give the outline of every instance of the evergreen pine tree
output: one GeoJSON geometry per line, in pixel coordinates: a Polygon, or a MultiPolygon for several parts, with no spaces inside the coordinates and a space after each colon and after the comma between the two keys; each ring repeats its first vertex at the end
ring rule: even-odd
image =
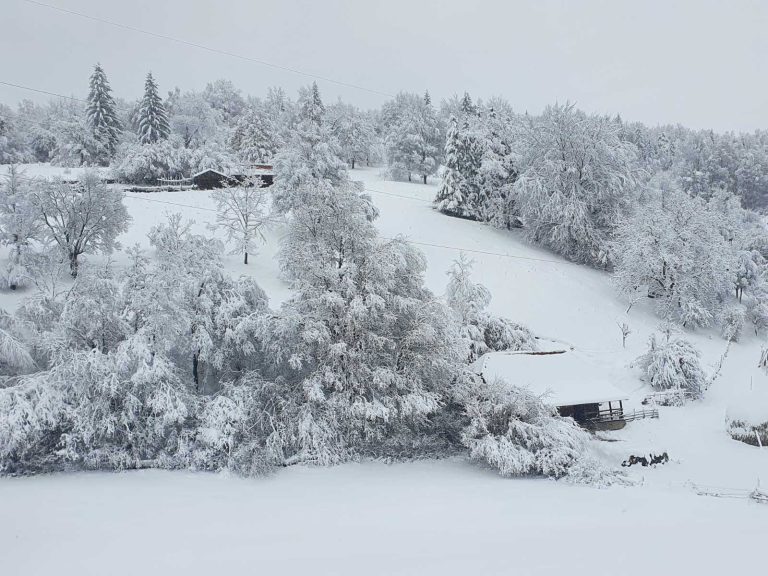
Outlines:
{"type": "Polygon", "coordinates": [[[474,103],[473,103],[469,94],[465,92],[461,100],[460,105],[461,112],[464,117],[477,115],[477,108],[474,103]]]}
{"type": "Polygon", "coordinates": [[[482,161],[479,174],[482,198],[482,204],[479,216],[483,220],[488,221],[497,227],[506,228],[520,227],[522,223],[518,216],[512,187],[518,176],[515,156],[509,131],[509,119],[503,115],[499,115],[494,109],[490,107],[485,124],[482,161]]]}
{"type": "Polygon", "coordinates": [[[459,160],[458,155],[460,143],[460,138],[457,119],[452,115],[449,122],[449,129],[446,137],[445,152],[445,169],[440,187],[437,194],[435,201],[438,210],[447,214],[457,216],[465,216],[465,199],[463,195],[462,175],[459,170],[459,160]]]}
{"type": "Polygon", "coordinates": [[[92,131],[95,139],[100,142],[110,157],[114,154],[122,130],[122,126],[117,114],[115,101],[111,94],[111,89],[105,73],[98,62],[90,79],[90,88],[86,113],[88,124],[92,131]]]}
{"type": "Polygon", "coordinates": [[[458,170],[462,177],[463,194],[466,207],[467,215],[473,218],[479,218],[483,208],[483,200],[480,182],[480,171],[483,154],[483,147],[477,135],[476,121],[471,125],[468,117],[463,124],[459,136],[459,143],[457,149],[457,158],[458,170]]]}
{"type": "Polygon", "coordinates": [[[153,143],[168,137],[170,133],[170,127],[167,113],[161,98],[158,93],[158,87],[153,78],[151,72],[147,75],[145,86],[145,93],[140,105],[139,114],[139,139],[144,144],[153,143]]]}

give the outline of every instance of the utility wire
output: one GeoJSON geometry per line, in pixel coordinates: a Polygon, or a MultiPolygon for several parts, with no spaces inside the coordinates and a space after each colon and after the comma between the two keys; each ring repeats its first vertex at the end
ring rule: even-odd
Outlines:
{"type": "Polygon", "coordinates": [[[122,29],[138,33],[206,51],[246,61],[275,69],[358,90],[390,98],[394,97],[392,94],[320,75],[307,72],[294,68],[277,64],[264,60],[212,47],[169,35],[151,31],[118,22],[63,8],[35,0],[21,0],[25,3],[90,20],[122,29]]]}
{"type": "MultiPolygon", "coordinates": [[[[481,254],[520,260],[542,262],[558,265],[564,264],[564,262],[550,259],[531,257],[462,247],[413,240],[405,238],[404,241],[410,244],[438,248],[462,252],[481,254]]],[[[216,209],[191,205],[149,198],[133,195],[126,193],[125,197],[146,201],[159,203],[217,213],[216,209]]],[[[276,223],[284,223],[284,220],[273,218],[268,218],[265,220],[276,223]]],[[[397,239],[392,237],[380,236],[381,239],[393,241],[397,239]]]]}
{"type": "Polygon", "coordinates": [[[57,97],[87,104],[89,101],[82,99],[71,96],[66,96],[61,94],[48,91],[23,85],[0,80],[0,84],[7,86],[43,94],[57,97]]]}
{"type": "MultiPolygon", "coordinates": [[[[463,247],[401,238],[404,242],[414,245],[450,250],[460,252],[473,253],[483,255],[487,255],[517,260],[549,263],[558,266],[565,264],[578,265],[565,261],[525,256],[463,247]]],[[[124,192],[124,197],[128,198],[197,210],[208,212],[217,213],[217,209],[151,198],[124,192]]],[[[269,222],[283,224],[286,220],[275,218],[266,218],[265,220],[269,222]]],[[[39,179],[21,176],[21,180],[33,182],[39,181],[39,179]]],[[[381,239],[393,241],[397,239],[392,237],[380,236],[381,239]]],[[[373,190],[365,189],[365,191],[377,192],[373,190]]],[[[381,193],[387,194],[387,193],[379,191],[381,193]]]]}

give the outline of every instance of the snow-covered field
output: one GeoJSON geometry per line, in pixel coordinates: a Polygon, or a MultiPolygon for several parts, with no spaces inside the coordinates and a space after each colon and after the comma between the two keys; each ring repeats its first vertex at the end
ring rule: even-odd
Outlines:
{"type": "Polygon", "coordinates": [[[327,469],[294,467],[268,479],[248,480],[196,473],[149,471],[115,474],[77,474],[3,480],[0,497],[3,520],[0,525],[3,574],[24,576],[56,574],[98,575],[169,574],[201,575],[256,574],[372,575],[546,574],[639,575],[650,574],[751,574],[763,562],[768,510],[744,501],[698,497],[679,486],[660,491],[646,486],[597,490],[538,480],[505,480],[493,473],[458,461],[386,465],[377,463],[353,464],[327,469]]]}
{"type": "MultiPolygon", "coordinates": [[[[730,348],[719,376],[702,401],[682,408],[661,408],[660,419],[632,422],[623,431],[600,434],[612,442],[595,442],[602,459],[615,467],[629,455],[668,452],[671,462],[656,468],[631,468],[628,473],[637,485],[599,490],[543,480],[507,480],[459,460],[391,465],[364,463],[328,469],[291,468],[266,479],[243,479],[203,474],[146,471],[117,474],[77,474],[0,480],[0,574],[221,574],[246,572],[340,574],[496,574],[515,570],[522,574],[644,574],[649,572],[693,574],[752,573],[765,562],[761,544],[768,538],[768,507],[746,500],[696,495],[693,485],[720,492],[753,489],[760,479],[768,486],[768,451],[732,441],[726,432],[726,417],[748,414],[768,421],[768,378],[757,366],[762,342],[748,335],[730,348]]],[[[637,303],[627,315],[627,303],[617,298],[608,274],[572,264],[511,234],[474,222],[449,218],[431,209],[435,185],[385,182],[374,167],[351,171],[353,178],[363,180],[382,214],[377,223],[383,236],[407,235],[428,257],[427,283],[436,293],[443,293],[448,266],[462,248],[475,261],[474,278],[493,292],[491,311],[528,325],[538,335],[578,349],[608,381],[631,397],[630,409],[649,391],[629,364],[646,349],[647,338],[660,323],[645,303],[637,303]],[[625,320],[633,330],[624,349],[617,323],[625,320]]],[[[206,191],[127,194],[125,202],[134,220],[121,244],[149,246],[145,234],[168,212],[178,211],[197,222],[201,230],[214,219],[213,203],[206,191]]],[[[288,294],[275,261],[282,229],[278,223],[267,232],[267,242],[247,267],[236,254],[226,259],[231,274],[253,274],[276,307],[288,294]]],[[[714,332],[701,331],[688,335],[701,350],[707,371],[715,373],[727,343],[714,332]]],[[[29,166],[26,173],[52,175],[53,167],[29,166]]],[[[19,296],[2,296],[1,306],[12,309],[19,296]]],[[[119,265],[125,255],[113,256],[119,265]]]]}

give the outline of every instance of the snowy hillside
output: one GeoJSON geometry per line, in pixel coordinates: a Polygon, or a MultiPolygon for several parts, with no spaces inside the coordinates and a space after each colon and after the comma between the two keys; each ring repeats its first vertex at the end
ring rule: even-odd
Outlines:
{"type": "MultiPolygon", "coordinates": [[[[3,573],[33,575],[66,567],[69,573],[92,574],[241,572],[250,568],[250,558],[259,558],[260,568],[281,573],[350,574],[419,574],[506,573],[511,560],[521,574],[550,574],[589,564],[591,574],[646,574],[650,570],[696,574],[750,571],[757,564],[768,529],[768,508],[742,498],[720,499],[696,494],[696,490],[744,495],[761,481],[768,485],[768,451],[737,442],[726,434],[726,416],[752,415],[768,420],[768,376],[757,367],[762,342],[749,336],[729,347],[719,375],[703,400],[680,407],[660,408],[660,419],[632,422],[619,432],[600,432],[593,446],[604,462],[614,468],[631,454],[669,453],[670,463],[653,468],[631,467],[626,474],[636,484],[599,490],[546,480],[506,480],[458,459],[386,466],[379,463],[348,464],[334,468],[294,467],[261,480],[176,472],[84,473],[27,479],[0,478],[0,533],[3,573]],[[125,541],[143,553],[129,562],[115,562],[125,541]],[[43,543],[46,554],[35,553],[43,543]]],[[[438,295],[445,291],[447,269],[462,249],[475,261],[474,278],[491,289],[491,311],[525,324],[555,347],[574,348],[596,367],[595,379],[609,381],[629,397],[631,409],[650,391],[630,365],[645,349],[660,320],[640,302],[627,314],[628,303],[617,297],[609,275],[568,261],[527,243],[514,232],[500,231],[473,221],[447,217],[431,207],[437,186],[384,181],[375,167],[352,170],[352,178],[363,181],[380,212],[377,227],[385,238],[405,234],[428,258],[427,284],[438,295]],[[632,332],[624,349],[618,322],[628,322],[632,332]]],[[[209,192],[127,193],[125,201],[134,223],[120,239],[124,247],[138,243],[148,248],[147,232],[169,212],[181,212],[203,230],[216,216],[209,192]]],[[[290,295],[279,275],[275,255],[285,228],[277,222],[266,232],[266,242],[246,267],[236,254],[225,259],[229,273],[252,275],[266,291],[274,307],[290,295]]],[[[716,333],[699,329],[688,336],[702,350],[705,369],[713,375],[726,351],[726,342],[716,333]]],[[[19,298],[3,296],[3,307],[13,308],[19,298]]],[[[113,255],[118,265],[128,262],[123,251],[113,255]]],[[[30,176],[40,167],[28,166],[30,176]]]]}

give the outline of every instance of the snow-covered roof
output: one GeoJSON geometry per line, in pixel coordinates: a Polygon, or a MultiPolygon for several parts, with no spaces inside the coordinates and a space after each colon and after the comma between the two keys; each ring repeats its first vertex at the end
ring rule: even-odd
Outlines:
{"type": "Polygon", "coordinates": [[[211,172],[219,175],[224,177],[228,176],[217,170],[213,169],[205,169],[193,175],[192,178],[195,178],[206,173],[211,172]]]}
{"type": "Polygon", "coordinates": [[[545,401],[556,406],[564,406],[622,400],[627,400],[627,395],[613,385],[608,379],[601,375],[600,367],[578,351],[569,350],[562,353],[548,354],[533,354],[521,352],[495,352],[486,354],[476,361],[474,365],[476,372],[481,373],[486,380],[502,379],[513,385],[526,388],[536,395],[543,396],[545,401]]]}

